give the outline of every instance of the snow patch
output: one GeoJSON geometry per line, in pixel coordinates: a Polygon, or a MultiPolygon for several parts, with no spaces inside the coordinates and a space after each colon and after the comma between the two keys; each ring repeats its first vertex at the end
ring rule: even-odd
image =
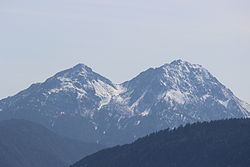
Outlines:
{"type": "Polygon", "coordinates": [[[221,104],[226,108],[227,108],[229,100],[224,101],[220,100],[216,100],[221,104]]]}
{"type": "Polygon", "coordinates": [[[63,82],[71,82],[73,81],[69,78],[62,77],[58,77],[57,79],[63,82]]]}
{"type": "MultiPolygon", "coordinates": [[[[167,85],[164,81],[160,80],[161,85],[167,86],[167,85]]],[[[164,75],[166,75],[165,73],[164,75]]]]}
{"type": "Polygon", "coordinates": [[[149,115],[149,111],[147,110],[143,112],[142,111],[141,116],[144,116],[142,117],[149,115]]]}
{"type": "Polygon", "coordinates": [[[135,125],[139,125],[141,122],[139,119],[135,124],[135,125]]]}
{"type": "Polygon", "coordinates": [[[91,83],[95,91],[96,96],[100,97],[101,98],[101,102],[100,100],[98,111],[99,110],[104,106],[110,103],[111,100],[113,96],[117,96],[123,91],[122,87],[114,87],[108,84],[107,84],[100,80],[96,80],[98,81],[94,81],[91,83]]]}
{"type": "Polygon", "coordinates": [[[187,100],[186,94],[185,94],[178,90],[171,90],[167,92],[166,93],[164,97],[165,100],[167,101],[172,100],[180,104],[185,104],[185,103],[187,100]]]}
{"type": "Polygon", "coordinates": [[[61,77],[56,78],[61,81],[61,85],[60,83],[61,87],[59,88],[55,88],[48,91],[48,93],[49,95],[55,93],[59,93],[61,91],[72,91],[77,93],[77,98],[79,99],[85,96],[86,95],[86,91],[83,89],[81,89],[77,87],[73,84],[75,82],[73,81],[69,78],[61,77]]]}
{"type": "Polygon", "coordinates": [[[210,97],[212,95],[206,94],[202,96],[202,100],[203,99],[205,100],[210,97]]]}
{"type": "Polygon", "coordinates": [[[141,97],[140,97],[132,104],[130,108],[132,111],[138,106],[140,102],[144,97],[147,92],[146,90],[142,95],[141,97]]]}

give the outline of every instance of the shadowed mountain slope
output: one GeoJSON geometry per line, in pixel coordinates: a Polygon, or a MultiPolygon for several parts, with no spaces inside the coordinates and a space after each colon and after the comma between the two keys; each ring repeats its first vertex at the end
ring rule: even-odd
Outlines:
{"type": "Polygon", "coordinates": [[[79,141],[66,138],[60,136],[40,125],[29,121],[21,120],[9,120],[5,121],[0,121],[0,166],[3,167],[65,167],[72,163],[89,154],[100,150],[103,146],[95,144],[88,143],[84,143],[79,141]]]}

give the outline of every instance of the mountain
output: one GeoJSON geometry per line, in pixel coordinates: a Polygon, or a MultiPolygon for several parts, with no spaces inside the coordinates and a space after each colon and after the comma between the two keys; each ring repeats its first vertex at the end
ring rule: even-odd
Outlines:
{"type": "Polygon", "coordinates": [[[35,121],[49,128],[62,135],[90,142],[101,143],[107,145],[113,145],[127,143],[152,132],[167,128],[173,128],[187,123],[191,123],[199,121],[206,121],[230,118],[236,118],[249,117],[249,105],[239,99],[204,68],[202,66],[179,60],[177,60],[157,68],[151,68],[143,72],[131,80],[120,84],[114,84],[108,79],[98,74],[85,65],[79,64],[70,69],[60,72],[48,79],[44,82],[31,85],[28,89],[22,91],[14,96],[0,100],[0,119],[20,118],[35,121]]]}
{"type": "Polygon", "coordinates": [[[7,120],[0,122],[0,167],[65,167],[86,155],[93,153],[104,147],[96,144],[84,143],[79,141],[66,138],[60,136],[40,125],[29,121],[23,120],[7,120]]]}
{"type": "Polygon", "coordinates": [[[172,130],[166,130],[151,134],[134,142],[134,143],[103,150],[101,151],[86,157],[70,167],[118,167],[170,167],[221,167],[245,167],[250,166],[250,156],[249,158],[250,150],[250,119],[236,119],[232,120],[224,120],[209,122],[191,124],[172,130]]]}

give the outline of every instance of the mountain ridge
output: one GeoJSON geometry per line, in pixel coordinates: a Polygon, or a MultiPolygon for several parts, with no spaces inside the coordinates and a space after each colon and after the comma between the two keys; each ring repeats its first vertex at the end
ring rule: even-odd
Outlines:
{"type": "Polygon", "coordinates": [[[95,72],[89,67],[83,64],[79,64],[69,69],[57,73],[42,83],[34,84],[27,89],[14,96],[0,100],[0,119],[19,118],[31,120],[38,122],[59,133],[78,139],[85,139],[90,142],[94,142],[112,145],[129,142],[139,137],[160,129],[177,127],[183,124],[199,121],[207,121],[220,119],[233,118],[249,117],[250,113],[247,109],[248,104],[242,101],[235,96],[232,91],[227,88],[222,84],[206,69],[199,65],[180,60],[176,60],[169,64],[165,64],[157,68],[151,68],[141,73],[132,79],[121,84],[115,84],[108,79],[95,72]]]}

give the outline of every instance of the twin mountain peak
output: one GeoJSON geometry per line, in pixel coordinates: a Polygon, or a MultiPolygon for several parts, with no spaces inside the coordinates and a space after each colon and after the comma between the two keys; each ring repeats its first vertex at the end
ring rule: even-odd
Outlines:
{"type": "Polygon", "coordinates": [[[0,119],[20,118],[38,122],[59,133],[68,137],[80,139],[85,141],[101,143],[107,145],[124,144],[155,131],[167,128],[173,128],[188,123],[233,118],[250,117],[249,105],[238,98],[205,69],[201,66],[180,60],[176,60],[157,68],[151,68],[141,73],[131,80],[120,84],[115,84],[111,81],[95,72],[89,67],[83,64],[79,64],[70,69],[58,73],[44,82],[35,84],[14,96],[0,100],[0,119]]]}

